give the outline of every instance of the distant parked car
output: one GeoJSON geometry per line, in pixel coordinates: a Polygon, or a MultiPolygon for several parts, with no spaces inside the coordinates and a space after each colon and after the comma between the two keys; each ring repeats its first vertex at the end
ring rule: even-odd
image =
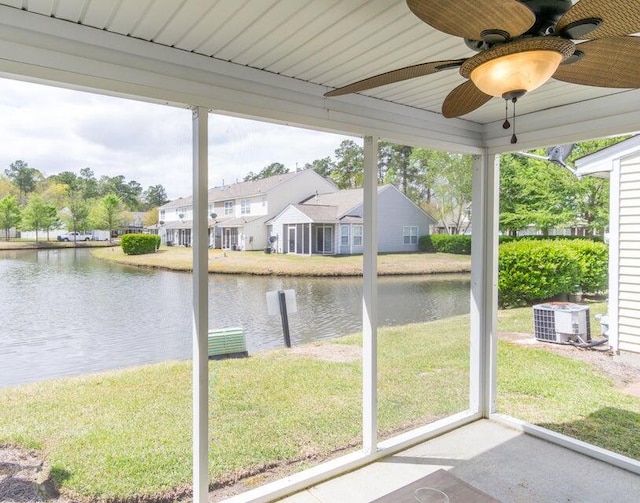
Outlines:
{"type": "Polygon", "coordinates": [[[58,236],[57,239],[59,241],[63,241],[67,242],[74,241],[90,241],[93,239],[93,235],[88,233],[76,232],[69,232],[58,236]]]}

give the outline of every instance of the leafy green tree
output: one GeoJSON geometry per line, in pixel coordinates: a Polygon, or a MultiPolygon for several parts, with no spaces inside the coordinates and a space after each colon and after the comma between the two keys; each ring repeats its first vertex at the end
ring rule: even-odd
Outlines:
{"type": "Polygon", "coordinates": [[[78,189],[82,192],[84,199],[93,199],[99,195],[98,190],[98,182],[96,178],[92,169],[88,167],[81,169],[77,178],[78,189]]]}
{"type": "Polygon", "coordinates": [[[269,165],[264,168],[258,173],[250,172],[244,177],[243,181],[253,181],[262,179],[274,176],[288,173],[290,171],[282,164],[277,162],[269,165]]]}
{"type": "Polygon", "coordinates": [[[91,219],[95,227],[107,229],[109,232],[109,240],[111,240],[112,231],[118,228],[121,224],[123,208],[121,199],[116,194],[107,194],[99,200],[93,208],[91,219]]]}
{"type": "Polygon", "coordinates": [[[18,192],[15,186],[9,179],[9,178],[2,174],[0,174],[0,198],[4,197],[8,195],[17,195],[18,192]]]}
{"type": "Polygon", "coordinates": [[[151,208],[161,206],[165,204],[169,201],[165,188],[161,184],[157,184],[149,187],[143,194],[143,198],[146,208],[151,208]]]}
{"type": "Polygon", "coordinates": [[[577,179],[568,171],[561,167],[548,162],[512,154],[501,155],[500,192],[500,228],[512,234],[531,225],[541,231],[543,235],[548,235],[550,229],[563,226],[576,224],[576,187],[577,179]]]}
{"type": "Polygon", "coordinates": [[[379,172],[385,172],[381,180],[388,183],[391,183],[400,189],[408,197],[417,202],[421,199],[420,194],[420,190],[415,190],[416,186],[420,185],[420,173],[419,165],[411,162],[411,157],[414,147],[385,143],[381,142],[379,146],[379,172]],[[383,169],[381,163],[386,163],[383,169]]]}
{"type": "Polygon", "coordinates": [[[335,167],[333,162],[329,156],[324,158],[315,160],[311,163],[306,163],[303,169],[313,169],[317,173],[325,178],[330,177],[331,173],[335,167]]]}
{"type": "Polygon", "coordinates": [[[68,199],[66,209],[66,213],[64,219],[68,229],[73,232],[79,232],[87,229],[89,221],[90,208],[88,204],[84,199],[81,194],[76,192],[71,194],[68,199]]]}
{"type": "Polygon", "coordinates": [[[53,204],[45,203],[46,213],[43,223],[43,228],[47,234],[47,241],[51,240],[50,239],[50,230],[60,228],[62,224],[57,208],[53,204]]]}
{"type": "Polygon", "coordinates": [[[64,171],[51,176],[47,179],[50,181],[57,182],[55,183],[66,185],[69,191],[73,191],[76,192],[80,190],[80,183],[76,174],[70,171],[64,171]]]}
{"type": "Polygon", "coordinates": [[[364,158],[363,148],[351,140],[343,140],[340,145],[335,151],[336,158],[335,167],[331,173],[331,178],[340,189],[348,189],[360,187],[363,180],[364,158]]]}
{"type": "Polygon", "coordinates": [[[18,189],[19,195],[19,200],[21,204],[25,199],[27,194],[34,191],[37,183],[42,177],[41,173],[34,168],[29,167],[27,163],[21,160],[17,160],[12,163],[8,169],[5,169],[5,174],[15,185],[18,189]]]}
{"type": "MultiPolygon", "coordinates": [[[[450,153],[439,151],[418,148],[413,150],[410,159],[410,163],[415,171],[421,173],[420,178],[415,179],[422,182],[422,192],[417,194],[423,201],[428,200],[431,210],[447,230],[449,232],[457,234],[464,233],[470,224],[468,211],[472,200],[472,158],[468,155],[450,153]]],[[[417,182],[414,182],[416,192],[420,189],[417,182]]]]}
{"type": "Polygon", "coordinates": [[[35,230],[36,234],[36,242],[38,242],[38,230],[49,230],[54,225],[57,218],[57,211],[55,207],[46,203],[40,195],[35,194],[30,197],[26,206],[22,212],[21,227],[25,230],[35,230]]]}
{"type": "MultiPolygon", "coordinates": [[[[578,216],[586,226],[586,230],[589,235],[602,234],[609,224],[609,208],[610,184],[608,179],[588,176],[577,182],[576,208],[578,216]]],[[[587,155],[625,140],[630,136],[621,136],[581,142],[575,145],[567,161],[570,165],[577,158],[587,155]]]]}
{"type": "Polygon", "coordinates": [[[128,209],[135,212],[140,206],[140,202],[139,198],[142,193],[142,187],[138,182],[134,181],[126,182],[125,177],[122,175],[111,177],[105,175],[100,178],[98,184],[99,190],[99,194],[103,196],[111,193],[117,195],[128,209]]]}
{"type": "Polygon", "coordinates": [[[143,217],[143,225],[147,227],[157,225],[159,221],[158,208],[156,207],[150,209],[146,211],[143,217]]]}
{"type": "Polygon", "coordinates": [[[10,195],[0,199],[0,228],[5,229],[5,236],[6,240],[9,240],[11,228],[17,227],[21,219],[21,211],[20,206],[16,197],[12,195],[10,195]]]}

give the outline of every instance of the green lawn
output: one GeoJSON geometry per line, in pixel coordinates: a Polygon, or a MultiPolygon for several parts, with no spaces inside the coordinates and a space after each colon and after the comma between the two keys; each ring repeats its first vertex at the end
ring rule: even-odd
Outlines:
{"type": "MultiPolygon", "coordinates": [[[[133,495],[178,494],[189,486],[191,478],[191,367],[189,362],[171,362],[138,368],[0,389],[0,444],[14,444],[42,450],[63,492],[88,499],[120,501],[133,495]]],[[[297,460],[316,463],[334,454],[359,447],[361,414],[361,361],[357,356],[361,337],[355,335],[316,345],[315,350],[331,355],[338,347],[349,351],[357,357],[338,362],[315,358],[302,351],[275,350],[240,359],[210,362],[210,473],[213,481],[226,484],[269,467],[286,465],[297,460]]],[[[547,351],[501,342],[499,349],[499,410],[640,459],[640,400],[623,394],[591,366],[547,351]]],[[[422,324],[380,330],[379,344],[379,423],[382,437],[466,409],[468,393],[468,315],[422,324]]],[[[531,316],[530,308],[509,311],[503,326],[515,326],[531,316]]]]}

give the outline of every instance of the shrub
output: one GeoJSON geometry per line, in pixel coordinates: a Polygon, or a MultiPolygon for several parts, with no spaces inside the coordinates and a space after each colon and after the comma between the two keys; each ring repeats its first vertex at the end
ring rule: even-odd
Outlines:
{"type": "Polygon", "coordinates": [[[425,252],[428,253],[435,253],[436,251],[434,247],[431,239],[432,235],[424,235],[419,237],[419,251],[425,252]]]}
{"type": "Polygon", "coordinates": [[[419,250],[431,253],[436,252],[443,253],[471,255],[471,236],[466,235],[433,234],[435,235],[421,236],[419,244],[419,250]]]}
{"type": "Polygon", "coordinates": [[[121,245],[124,253],[128,255],[136,255],[156,252],[160,245],[161,241],[160,237],[158,235],[148,234],[126,234],[121,237],[121,245]]]}
{"type": "Polygon", "coordinates": [[[581,291],[587,293],[599,293],[608,290],[608,247],[603,243],[586,239],[566,241],[566,245],[574,251],[577,255],[579,264],[581,268],[581,276],[579,286],[581,291]]]}
{"type": "Polygon", "coordinates": [[[549,299],[560,294],[572,293],[581,282],[582,269],[580,265],[578,253],[571,248],[565,241],[543,240],[524,240],[506,243],[500,246],[498,266],[499,272],[498,285],[499,301],[502,306],[518,306],[549,299]]]}

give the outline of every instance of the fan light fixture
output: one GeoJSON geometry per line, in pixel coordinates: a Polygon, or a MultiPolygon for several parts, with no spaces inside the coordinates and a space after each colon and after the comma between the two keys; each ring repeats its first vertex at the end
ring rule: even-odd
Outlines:
{"type": "Polygon", "coordinates": [[[535,50],[511,54],[487,61],[471,71],[470,78],[481,91],[491,96],[509,99],[521,96],[541,86],[554,74],[563,59],[562,55],[556,51],[544,50],[535,50]]]}
{"type": "Polygon", "coordinates": [[[504,44],[478,54],[468,59],[461,67],[460,72],[463,77],[471,79],[478,89],[489,96],[500,97],[507,99],[517,98],[541,86],[553,75],[562,61],[572,55],[576,47],[570,40],[548,37],[534,37],[511,43],[504,44]]]}
{"type": "Polygon", "coordinates": [[[512,125],[508,119],[507,103],[512,100],[513,106],[513,133],[511,139],[512,144],[518,143],[515,131],[515,104],[519,98],[528,92],[538,88],[554,75],[560,64],[575,52],[575,46],[572,41],[555,37],[532,37],[513,42],[500,45],[471,57],[462,64],[460,71],[462,76],[471,80],[478,90],[488,96],[501,97],[505,99],[505,120],[503,124],[503,129],[509,129],[512,125]]]}

